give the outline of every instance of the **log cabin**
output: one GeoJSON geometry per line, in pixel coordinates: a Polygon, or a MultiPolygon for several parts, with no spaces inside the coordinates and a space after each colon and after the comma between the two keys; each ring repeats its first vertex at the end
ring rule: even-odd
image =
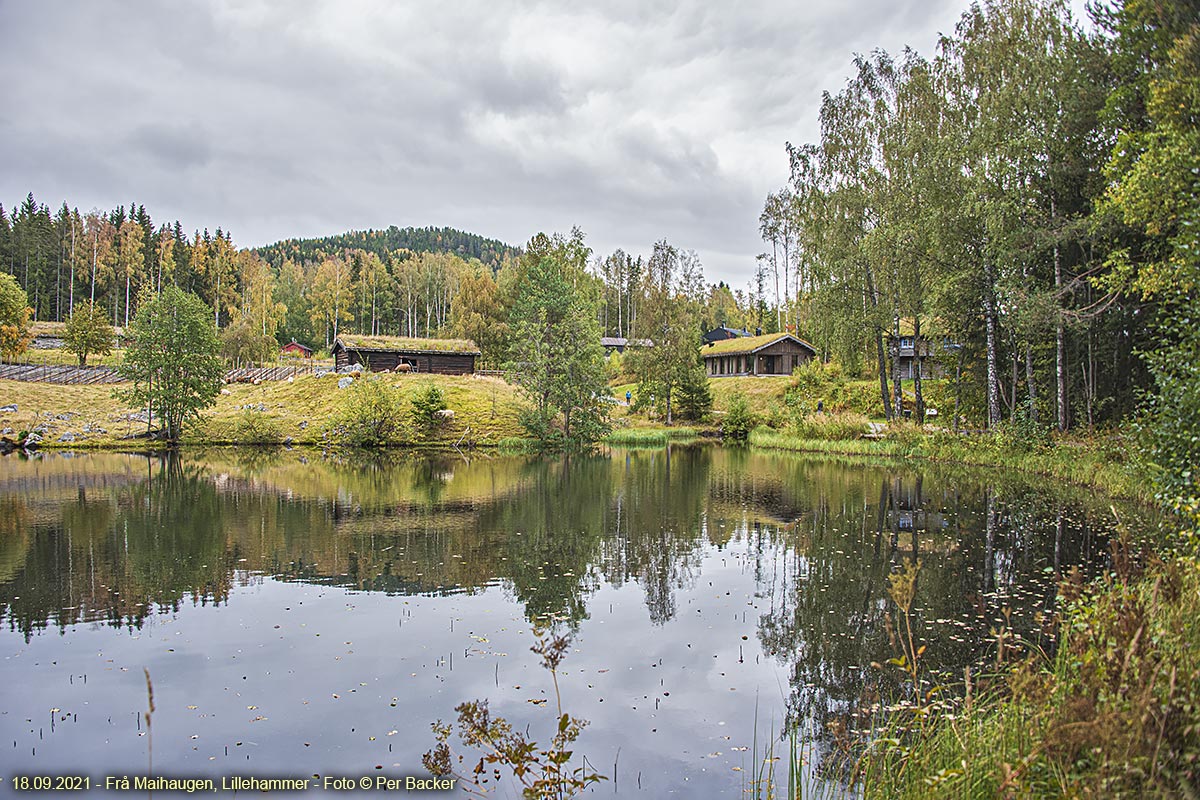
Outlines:
{"type": "Polygon", "coordinates": [[[422,373],[457,374],[474,374],[476,358],[481,354],[476,344],[470,340],[417,338],[381,336],[338,335],[332,350],[338,370],[359,363],[371,371],[404,371],[422,373]]]}
{"type": "Polygon", "coordinates": [[[701,347],[701,354],[704,360],[706,372],[710,377],[761,375],[790,375],[796,367],[817,355],[813,346],[790,333],[776,333],[758,336],[732,338],[710,343],[701,347]]]}

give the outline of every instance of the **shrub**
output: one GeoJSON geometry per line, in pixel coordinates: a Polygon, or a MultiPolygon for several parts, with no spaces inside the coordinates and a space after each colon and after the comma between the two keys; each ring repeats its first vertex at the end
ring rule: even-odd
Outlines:
{"type": "Polygon", "coordinates": [[[344,444],[355,446],[380,446],[394,440],[402,428],[403,410],[399,392],[381,378],[368,377],[356,380],[346,391],[346,395],[331,425],[330,433],[344,444]]]}
{"type": "Polygon", "coordinates": [[[234,439],[241,444],[276,444],[283,441],[283,435],[278,421],[266,413],[252,409],[245,409],[234,424],[234,439]]]}
{"type": "Polygon", "coordinates": [[[33,338],[30,323],[32,313],[26,293],[20,286],[15,277],[6,273],[0,273],[0,354],[7,358],[15,357],[24,352],[33,338]]]}
{"type": "Polygon", "coordinates": [[[80,366],[86,366],[88,355],[107,355],[111,350],[115,335],[114,330],[107,320],[104,314],[88,300],[79,304],[67,319],[63,338],[65,351],[78,356],[80,366]]]}
{"type": "Polygon", "coordinates": [[[742,392],[736,391],[730,397],[727,412],[722,427],[722,434],[726,438],[738,441],[745,441],[756,423],[746,398],[742,392]]]}
{"type": "Polygon", "coordinates": [[[411,416],[416,427],[422,431],[427,431],[443,423],[445,419],[438,413],[446,409],[446,404],[444,394],[436,384],[429,382],[418,388],[410,399],[411,411],[411,416]]]}
{"type": "Polygon", "coordinates": [[[804,417],[792,425],[789,432],[801,438],[835,441],[858,439],[869,430],[867,416],[853,412],[836,412],[828,414],[812,414],[804,417]]]}

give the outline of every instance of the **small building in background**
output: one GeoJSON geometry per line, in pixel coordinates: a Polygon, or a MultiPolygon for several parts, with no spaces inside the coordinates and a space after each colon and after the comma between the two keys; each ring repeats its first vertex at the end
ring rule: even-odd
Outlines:
{"type": "Polygon", "coordinates": [[[722,325],[704,333],[702,339],[705,344],[741,337],[748,337],[752,335],[748,330],[732,328],[722,325]]]}
{"type": "Polygon", "coordinates": [[[916,337],[910,332],[905,334],[903,326],[901,336],[891,335],[887,337],[888,352],[898,365],[900,378],[906,380],[915,378],[919,355],[922,378],[944,378],[947,373],[947,362],[952,361],[960,347],[947,337],[939,336],[930,338],[925,336],[916,337]]]}
{"type": "Polygon", "coordinates": [[[287,356],[309,358],[313,358],[313,349],[303,344],[299,343],[294,339],[280,349],[281,355],[287,356]]]}
{"type": "Polygon", "coordinates": [[[628,339],[624,337],[602,337],[600,341],[605,351],[606,358],[613,353],[623,354],[627,348],[631,348],[654,346],[650,340],[638,339],[628,339]]]}
{"type": "Polygon", "coordinates": [[[810,344],[790,333],[775,333],[760,336],[736,337],[710,343],[701,347],[706,373],[711,377],[759,375],[790,375],[796,367],[816,356],[816,349],[810,344]]]}
{"type": "Polygon", "coordinates": [[[358,363],[373,372],[392,371],[447,374],[473,374],[480,349],[470,340],[393,337],[387,336],[338,335],[333,347],[336,367],[340,370],[358,363]]]}

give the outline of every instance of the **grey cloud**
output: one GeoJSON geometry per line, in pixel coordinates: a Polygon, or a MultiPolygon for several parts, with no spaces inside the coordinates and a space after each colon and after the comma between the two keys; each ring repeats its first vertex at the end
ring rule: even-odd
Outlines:
{"type": "Polygon", "coordinates": [[[880,46],[895,51],[908,42],[930,54],[938,30],[949,30],[966,3],[868,0],[801,4],[766,1],[737,4],[616,2],[597,9],[555,2],[463,2],[441,7],[370,0],[351,2],[192,2],[134,4],[109,2],[0,3],[0,68],[8,78],[0,128],[6,168],[0,172],[0,200],[9,203],[31,190],[45,202],[107,207],[136,198],[161,220],[179,218],[189,228],[224,226],[243,245],[387,224],[452,225],[521,244],[535,231],[582,226],[596,251],[645,251],[661,236],[700,252],[710,279],[745,285],[761,248],[756,225],[763,197],[788,177],[783,144],[815,138],[820,91],[837,89],[849,73],[852,54],[880,46]]]}
{"type": "Polygon", "coordinates": [[[157,160],[166,168],[187,168],[203,166],[211,158],[210,136],[201,130],[155,123],[148,123],[137,126],[131,133],[128,139],[128,146],[136,151],[140,151],[157,160]]]}

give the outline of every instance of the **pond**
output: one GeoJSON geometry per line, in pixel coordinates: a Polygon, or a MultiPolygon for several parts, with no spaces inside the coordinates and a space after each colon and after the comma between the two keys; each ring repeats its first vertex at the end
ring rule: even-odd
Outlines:
{"type": "Polygon", "coordinates": [[[336,457],[313,452],[193,451],[170,459],[120,454],[51,454],[0,461],[0,775],[79,775],[96,784],[124,775],[314,778],[314,796],[325,778],[424,775],[420,756],[434,744],[430,722],[454,719],[458,703],[478,699],[541,742],[551,736],[556,704],[552,679],[532,652],[534,619],[548,619],[573,638],[558,675],[564,710],[590,721],[574,749],[607,778],[597,796],[740,797],[789,745],[780,733],[795,724],[811,782],[838,744],[839,721],[882,687],[898,685],[890,659],[888,575],[906,559],[920,559],[914,620],[930,670],[960,680],[964,667],[990,657],[1001,626],[1047,648],[1046,615],[1054,609],[1056,582],[1074,566],[1089,574],[1105,567],[1114,514],[1108,499],[1050,482],[927,465],[877,465],[701,445],[559,459],[475,455],[336,457]],[[149,673],[155,711],[146,724],[149,673]]]}

